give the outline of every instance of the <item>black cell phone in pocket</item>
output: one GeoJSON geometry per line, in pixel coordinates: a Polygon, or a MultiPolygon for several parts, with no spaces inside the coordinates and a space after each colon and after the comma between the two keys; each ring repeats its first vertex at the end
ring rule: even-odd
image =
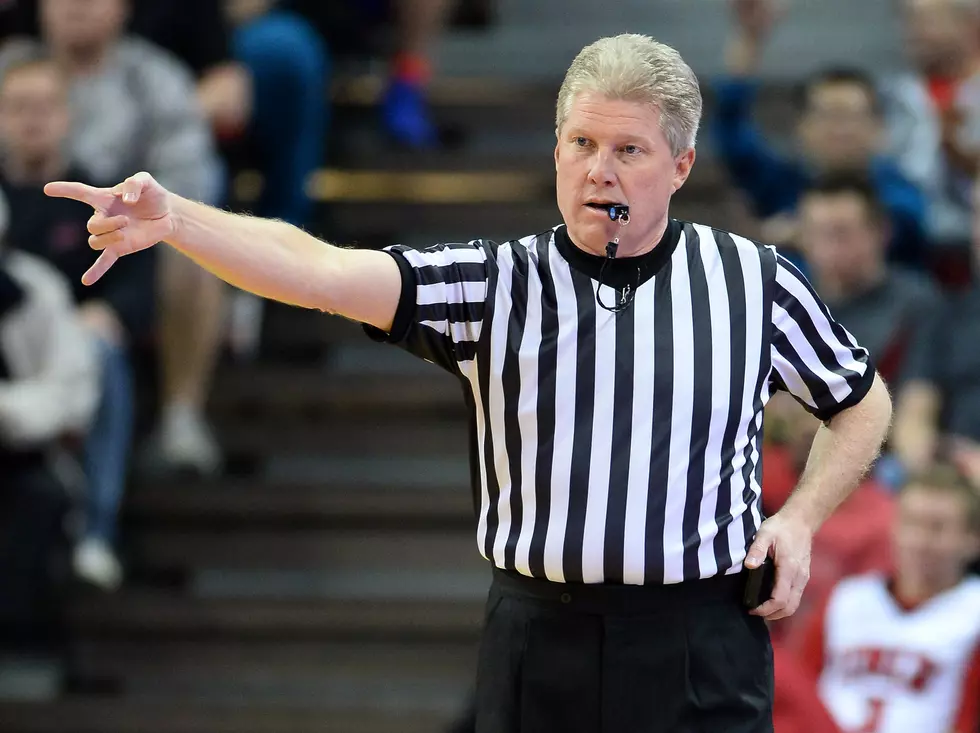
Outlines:
{"type": "Polygon", "coordinates": [[[744,606],[748,609],[755,609],[770,599],[775,585],[775,564],[772,560],[767,558],[758,568],[746,569],[746,581],[743,599],[744,606]]]}

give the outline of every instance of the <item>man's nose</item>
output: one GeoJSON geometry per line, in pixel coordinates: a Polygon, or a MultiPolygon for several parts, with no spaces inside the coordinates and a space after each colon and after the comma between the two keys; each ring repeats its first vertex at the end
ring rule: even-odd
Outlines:
{"type": "Polygon", "coordinates": [[[590,183],[596,186],[611,186],[616,184],[616,176],[613,157],[609,154],[601,151],[596,153],[592,161],[589,172],[589,179],[590,183]]]}

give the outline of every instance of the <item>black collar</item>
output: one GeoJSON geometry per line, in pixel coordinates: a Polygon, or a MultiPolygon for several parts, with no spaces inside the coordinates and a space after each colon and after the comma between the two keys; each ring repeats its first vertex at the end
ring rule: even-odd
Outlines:
{"type": "Polygon", "coordinates": [[[682,224],[677,220],[669,219],[667,228],[661,241],[650,251],[641,255],[632,257],[619,257],[607,262],[607,258],[586,252],[575,245],[569,238],[566,225],[559,226],[555,232],[555,244],[559,252],[572,268],[598,281],[601,268],[606,265],[602,277],[603,283],[616,288],[622,288],[628,285],[635,288],[652,278],[666,265],[673,253],[680,239],[682,224]]]}

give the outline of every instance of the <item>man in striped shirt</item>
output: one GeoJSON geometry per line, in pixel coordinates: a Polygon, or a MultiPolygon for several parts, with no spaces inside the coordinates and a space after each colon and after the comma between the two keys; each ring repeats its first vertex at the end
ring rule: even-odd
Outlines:
{"type": "Polygon", "coordinates": [[[832,317],[802,276],[771,248],[716,229],[670,219],[668,202],[690,173],[702,104],[696,77],[675,51],[644,36],[628,35],[600,40],[583,50],[570,67],[557,102],[555,163],[562,226],[503,245],[481,240],[414,251],[398,246],[382,252],[348,250],[325,244],[284,223],[237,216],[174,196],[144,173],[106,190],[69,182],[49,183],[48,194],[82,199],[94,207],[91,244],[101,255],[85,279],[95,281],[120,257],[163,240],[236,286],[269,298],[343,315],[368,325],[370,333],[441,366],[461,378],[471,411],[480,550],[495,567],[478,673],[477,728],[480,733],[573,731],[771,731],[772,657],[765,622],[793,614],[806,583],[813,532],[851,491],[876,455],[890,419],[890,400],[865,351],[832,317]],[[822,421],[802,483],[780,512],[762,521],[760,443],[764,405],[775,390],[787,390],[822,421]],[[747,569],[761,566],[776,568],[775,587],[749,611],[743,605],[747,569]]]}

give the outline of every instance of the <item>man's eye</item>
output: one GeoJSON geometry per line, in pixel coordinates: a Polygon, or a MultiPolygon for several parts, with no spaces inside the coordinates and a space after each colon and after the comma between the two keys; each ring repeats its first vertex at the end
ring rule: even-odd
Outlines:
{"type": "Polygon", "coordinates": [[[574,141],[577,146],[582,147],[586,147],[589,143],[588,139],[580,136],[581,137],[576,137],[574,141]]]}
{"type": "Polygon", "coordinates": [[[634,155],[639,153],[640,149],[635,145],[630,144],[623,147],[623,151],[628,155],[634,155]]]}

